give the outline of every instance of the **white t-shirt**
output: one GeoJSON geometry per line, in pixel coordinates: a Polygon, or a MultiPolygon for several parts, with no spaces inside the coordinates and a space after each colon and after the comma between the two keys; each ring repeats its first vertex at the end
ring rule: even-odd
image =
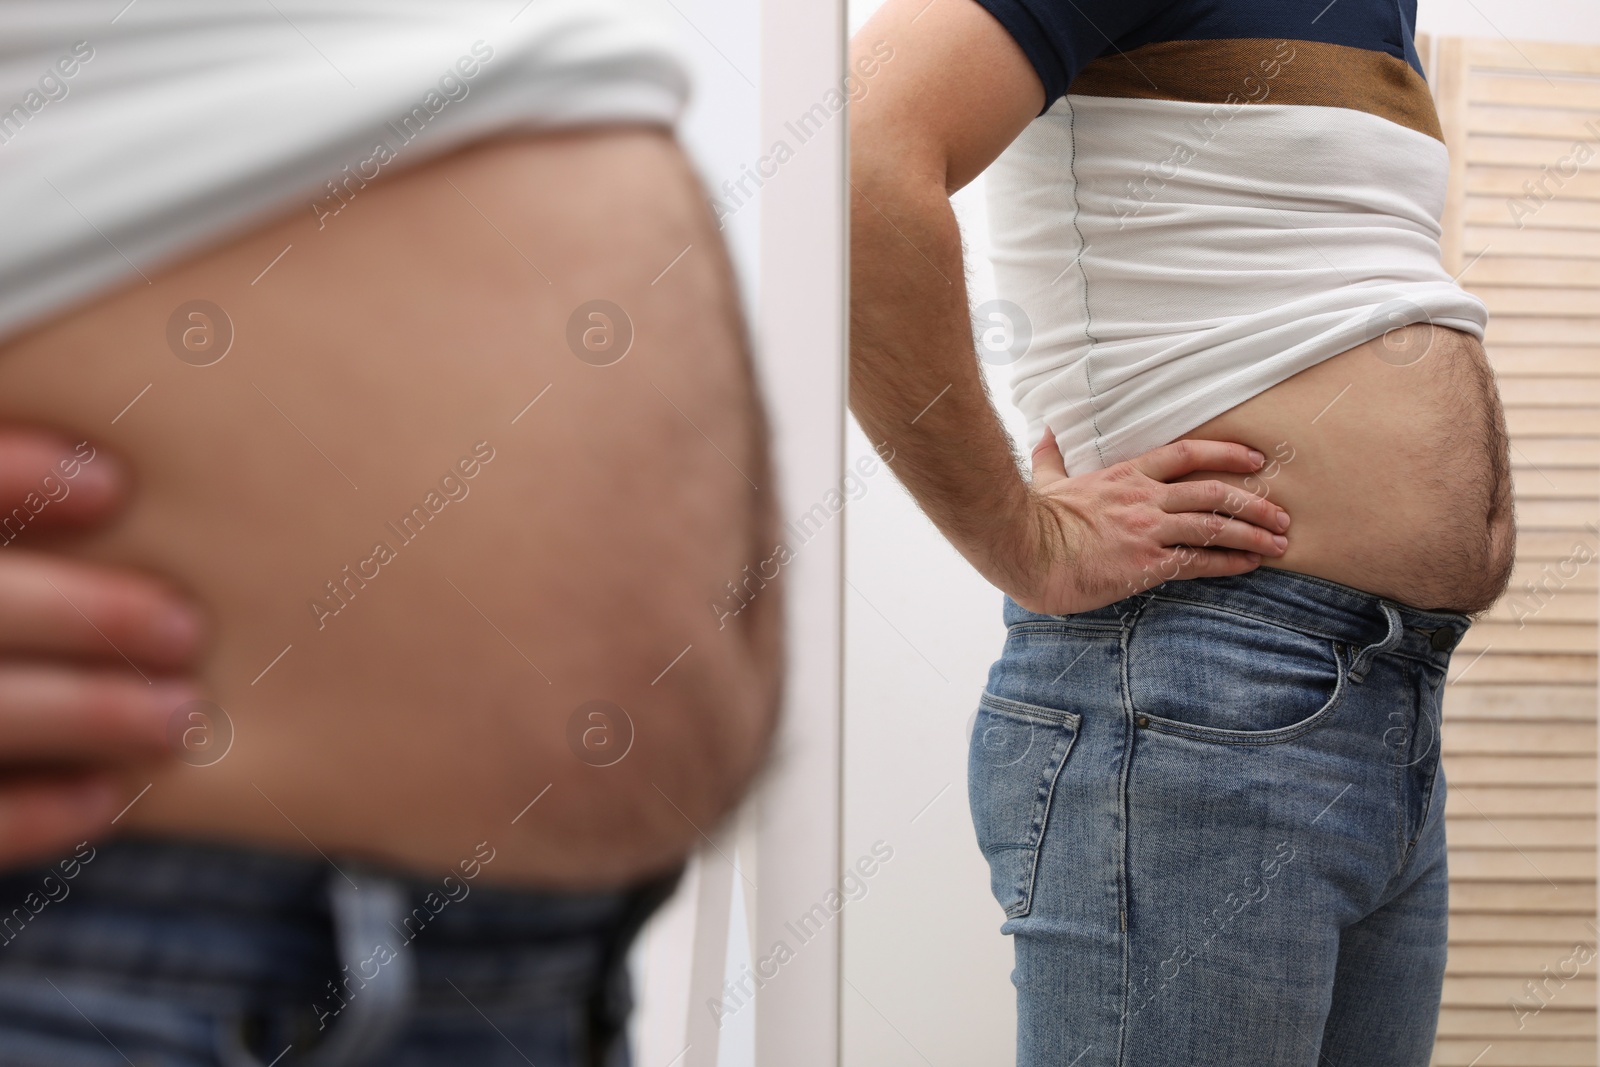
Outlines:
{"type": "Polygon", "coordinates": [[[687,100],[688,78],[671,29],[626,0],[275,0],[243,5],[204,0],[14,0],[0,4],[0,339],[105,290],[148,276],[166,262],[299,206],[328,227],[368,182],[490,134],[618,122],[674,125],[687,100]]]}
{"type": "Polygon", "coordinates": [[[1370,49],[1270,39],[1166,41],[1097,60],[1000,155],[985,179],[997,289],[1012,306],[993,313],[1011,330],[994,332],[1007,344],[997,361],[1011,364],[1012,398],[1026,418],[1028,447],[1051,428],[1071,475],[1111,466],[1171,441],[1303,370],[1407,324],[1429,322],[1483,339],[1488,316],[1484,302],[1462,289],[1441,264],[1440,237],[1450,159],[1425,81],[1402,60],[1370,49]]]}

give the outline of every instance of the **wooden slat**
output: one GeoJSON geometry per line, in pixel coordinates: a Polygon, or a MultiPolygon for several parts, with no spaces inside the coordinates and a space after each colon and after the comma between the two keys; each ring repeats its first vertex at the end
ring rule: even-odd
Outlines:
{"type": "MultiPolygon", "coordinates": [[[[1584,347],[1498,346],[1489,353],[1491,364],[1498,375],[1524,377],[1600,377],[1600,352],[1584,347]]],[[[1600,454],[1600,447],[1594,450],[1600,454]]]]}
{"type": "MultiPolygon", "coordinates": [[[[1583,557],[1575,555],[1557,562],[1520,559],[1513,572],[1510,585],[1511,595],[1532,595],[1525,592],[1528,583],[1533,583],[1535,588],[1544,589],[1559,588],[1563,594],[1593,594],[1600,585],[1600,565],[1594,562],[1584,564],[1576,562],[1583,557]]],[[[1595,553],[1592,542],[1586,550],[1595,553]]]]}
{"type": "Polygon", "coordinates": [[[1593,786],[1552,785],[1519,783],[1507,784],[1478,784],[1461,781],[1449,771],[1455,760],[1447,757],[1446,765],[1448,785],[1446,816],[1471,815],[1486,817],[1550,815],[1556,817],[1566,817],[1576,813],[1591,813],[1595,810],[1596,792],[1593,786]]]}
{"type": "Polygon", "coordinates": [[[1474,225],[1466,227],[1462,243],[1463,265],[1481,253],[1527,256],[1550,256],[1581,259],[1600,258],[1600,247],[1575,247],[1570,235],[1563,231],[1550,228],[1526,227],[1519,229],[1513,225],[1474,225]]]}
{"type": "Polygon", "coordinates": [[[1510,593],[1482,617],[1481,621],[1501,622],[1524,627],[1544,622],[1583,623],[1594,626],[1597,620],[1597,599],[1593,588],[1562,589],[1552,594],[1546,591],[1537,596],[1527,594],[1518,586],[1514,585],[1510,593]]]}
{"type": "MultiPolygon", "coordinates": [[[[1576,317],[1531,317],[1507,316],[1491,317],[1486,333],[1487,344],[1542,345],[1582,345],[1594,343],[1596,335],[1596,323],[1591,319],[1576,317]]],[[[1600,241],[1595,241],[1595,248],[1600,251],[1600,241]]],[[[1536,231],[1529,230],[1524,232],[1530,234],[1536,231]]]]}
{"type": "Polygon", "coordinates": [[[1542,467],[1515,465],[1513,472],[1513,482],[1519,499],[1571,499],[1590,500],[1595,497],[1595,487],[1600,484],[1600,468],[1572,468],[1542,467]]]}
{"type": "Polygon", "coordinates": [[[1506,407],[1518,517],[1517,564],[1506,597],[1477,621],[1452,658],[1440,744],[1448,788],[1445,812],[1451,879],[1450,954],[1433,1062],[1441,1067],[1596,1067],[1596,961],[1566,983],[1544,981],[1578,945],[1595,944],[1597,679],[1600,602],[1600,528],[1600,482],[1600,47],[1441,38],[1431,43],[1431,76],[1451,161],[1441,243],[1452,273],[1491,310],[1485,342],[1506,407]],[[1542,999],[1527,996],[1531,980],[1544,980],[1542,999]]]}
{"type": "Polygon", "coordinates": [[[1503,136],[1469,129],[1466,147],[1467,163],[1469,167],[1476,164],[1525,166],[1537,170],[1561,168],[1576,177],[1582,174],[1573,149],[1573,139],[1569,137],[1551,138],[1528,136],[1503,136]]]}
{"type": "MultiPolygon", "coordinates": [[[[1524,974],[1508,974],[1502,977],[1469,976],[1457,974],[1444,982],[1454,994],[1454,1003],[1475,1008],[1506,1008],[1507,1001],[1521,1001],[1528,996],[1527,983],[1534,980],[1524,974]]],[[[1543,998],[1551,1011],[1591,1007],[1596,993],[1594,966],[1579,966],[1577,976],[1565,977],[1573,972],[1573,966],[1561,966],[1566,957],[1550,962],[1550,972],[1561,979],[1564,984],[1559,987],[1552,981],[1543,998]]],[[[1582,939],[1591,942],[1595,935],[1585,930],[1582,939]]],[[[1451,1000],[1450,993],[1446,993],[1446,1000],[1451,1000]]]]}
{"type": "MultiPolygon", "coordinates": [[[[1563,316],[1576,318],[1589,317],[1600,317],[1600,304],[1593,289],[1578,287],[1559,288],[1551,287],[1507,287],[1475,285],[1472,290],[1488,305],[1492,316],[1563,316]]],[[[1600,221],[1600,203],[1591,205],[1596,219],[1600,221]]],[[[1600,237],[1600,224],[1594,227],[1596,237],[1600,237]]],[[[1552,205],[1550,210],[1554,215],[1556,205],[1552,205]]],[[[1551,224],[1561,224],[1552,218],[1551,224]]],[[[1533,220],[1529,220],[1530,227],[1535,224],[1533,220]]],[[[1570,211],[1563,214],[1576,214],[1570,211]]]]}
{"type": "Polygon", "coordinates": [[[1541,349],[1534,347],[1501,346],[1489,357],[1495,373],[1508,378],[1600,378],[1600,358],[1588,349],[1541,349]]]}
{"type": "Polygon", "coordinates": [[[1580,914],[1482,915],[1452,915],[1449,936],[1452,943],[1469,944],[1524,944],[1553,946],[1549,963],[1555,965],[1566,958],[1574,945],[1587,942],[1592,944],[1595,936],[1588,926],[1595,921],[1592,913],[1580,914]]]}
{"type": "MultiPolygon", "coordinates": [[[[1461,279],[1468,288],[1483,286],[1537,286],[1586,287],[1591,290],[1600,287],[1600,260],[1551,256],[1532,256],[1520,257],[1489,252],[1476,261],[1461,279]]],[[[1473,203],[1485,203],[1482,197],[1473,197],[1473,203]]],[[[1600,208],[1600,198],[1589,202],[1600,208]]]]}
{"type": "Polygon", "coordinates": [[[1512,42],[1503,38],[1463,38],[1465,57],[1469,67],[1481,70],[1507,71],[1536,80],[1553,96],[1563,92],[1566,84],[1574,80],[1565,76],[1600,76],[1600,50],[1590,46],[1575,46],[1563,43],[1528,41],[1512,42]]]}
{"type": "Polygon", "coordinates": [[[1591,547],[1595,544],[1596,531],[1581,526],[1568,529],[1540,528],[1520,521],[1517,537],[1517,555],[1520,560],[1537,561],[1565,560],[1574,554],[1574,546],[1581,543],[1591,547]]]}
{"type": "Polygon", "coordinates": [[[1596,1063],[1594,1041],[1590,1039],[1572,1040],[1542,1040],[1486,1042],[1482,1040],[1449,1038],[1442,1038],[1436,1044],[1431,1067],[1592,1067],[1596,1063]],[[1486,1049],[1493,1057],[1486,1055],[1486,1049]]]}
{"type": "Polygon", "coordinates": [[[1465,977],[1489,977],[1522,974],[1525,980],[1541,973],[1543,967],[1558,964],[1565,954],[1552,955],[1550,945],[1485,945],[1452,943],[1446,965],[1446,975],[1465,977]]]}
{"type": "Polygon", "coordinates": [[[1514,586],[1509,594],[1478,621],[1507,623],[1524,629],[1547,622],[1596,625],[1596,598],[1594,589],[1567,589],[1558,587],[1547,580],[1529,590],[1526,584],[1514,586]]]}
{"type": "Polygon", "coordinates": [[[1589,111],[1600,111],[1600,83],[1581,79],[1563,80],[1558,90],[1539,77],[1498,74],[1470,74],[1466,79],[1469,102],[1506,106],[1559,107],[1589,111]]]}
{"type": "Polygon", "coordinates": [[[1456,656],[1488,648],[1501,652],[1592,654],[1596,643],[1595,628],[1589,625],[1549,622],[1541,620],[1538,626],[1519,626],[1515,623],[1478,622],[1470,629],[1457,647],[1456,656]]]}
{"type": "Polygon", "coordinates": [[[1593,1037],[1595,1033],[1595,1015],[1594,1011],[1544,1009],[1519,1018],[1508,1005],[1495,1010],[1445,1007],[1441,1010],[1438,1032],[1442,1038],[1481,1038],[1487,1040],[1519,1038],[1536,1034],[1542,1038],[1564,1038],[1593,1037]]]}
{"type": "Polygon", "coordinates": [[[1574,785],[1593,786],[1596,780],[1595,761],[1591,756],[1552,757],[1464,755],[1446,758],[1449,781],[1461,784],[1518,784],[1535,781],[1551,785],[1574,785]]]}
{"type": "MultiPolygon", "coordinates": [[[[1498,977],[1476,977],[1454,976],[1445,979],[1444,1001],[1457,1007],[1490,1008],[1506,1011],[1510,1002],[1523,1002],[1528,995],[1525,984],[1531,979],[1521,975],[1498,977]]],[[[1565,979],[1565,983],[1553,996],[1545,994],[1548,1011],[1575,1010],[1591,1012],[1597,991],[1596,983],[1592,974],[1580,972],[1576,978],[1565,979]]]]}
{"type": "Polygon", "coordinates": [[[1600,434],[1594,437],[1548,438],[1519,441],[1513,456],[1513,464],[1525,463],[1549,469],[1558,468],[1580,468],[1594,470],[1600,469],[1600,434]]]}
{"type": "MultiPolygon", "coordinates": [[[[1520,137],[1548,138],[1562,146],[1569,153],[1575,142],[1591,143],[1600,138],[1600,115],[1580,108],[1545,107],[1479,103],[1468,106],[1467,127],[1475,134],[1496,134],[1520,137]],[[1591,130],[1585,123],[1595,123],[1597,129],[1591,130]]],[[[1581,153],[1572,153],[1573,157],[1565,169],[1568,174],[1585,166],[1581,153]]]]}
{"type": "Polygon", "coordinates": [[[1450,892],[1452,914],[1484,914],[1506,912],[1531,914],[1552,912],[1576,915],[1586,920],[1592,917],[1595,903],[1595,889],[1592,883],[1561,883],[1553,886],[1546,883],[1515,883],[1476,882],[1452,886],[1450,892]]]}
{"type": "Polygon", "coordinates": [[[1490,651],[1479,662],[1470,665],[1467,659],[1453,660],[1450,672],[1452,684],[1470,686],[1475,684],[1520,683],[1536,688],[1546,685],[1564,685],[1574,683],[1594,684],[1597,679],[1597,658],[1593,655],[1570,656],[1550,655],[1497,655],[1490,651]]]}
{"type": "Polygon", "coordinates": [[[1594,722],[1531,721],[1515,722],[1474,720],[1452,721],[1443,724],[1443,751],[1448,755],[1489,754],[1590,754],[1596,751],[1596,726],[1594,722]]]}
{"type": "Polygon", "coordinates": [[[1569,529],[1575,531],[1589,523],[1600,521],[1600,507],[1594,500],[1547,500],[1536,498],[1520,500],[1517,505],[1518,520],[1535,527],[1569,529]]]}
{"type": "MultiPolygon", "coordinates": [[[[1548,966],[1560,965],[1566,952],[1550,952],[1550,945],[1506,945],[1498,944],[1482,945],[1451,942],[1450,957],[1445,962],[1445,975],[1452,977],[1495,977],[1521,973],[1525,982],[1548,966]]],[[[1589,936],[1589,943],[1594,945],[1594,937],[1589,936]]]]}
{"type": "Polygon", "coordinates": [[[1470,719],[1513,720],[1535,717],[1544,720],[1565,720],[1593,723],[1596,717],[1596,694],[1590,687],[1579,685],[1562,687],[1552,686],[1543,688],[1536,698],[1531,698],[1524,687],[1484,685],[1470,687],[1451,685],[1446,690],[1444,697],[1444,714],[1446,722],[1470,719]]]}
{"type": "MultiPolygon", "coordinates": [[[[1539,378],[1506,378],[1500,379],[1500,391],[1505,403],[1523,406],[1556,406],[1589,405],[1600,406],[1600,379],[1577,379],[1554,382],[1539,378]]],[[[1596,322],[1596,329],[1600,331],[1600,322],[1596,322]]]]}
{"type": "MultiPolygon", "coordinates": [[[[1510,197],[1526,195],[1525,182],[1536,182],[1545,176],[1540,168],[1484,163],[1466,167],[1466,194],[1471,195],[1510,197]]],[[[1567,183],[1560,188],[1560,196],[1594,200],[1600,197],[1600,155],[1587,164],[1572,177],[1566,178],[1557,173],[1567,183]]],[[[1565,168],[1566,173],[1571,174],[1576,163],[1565,168]]]]}
{"type": "Polygon", "coordinates": [[[1543,196],[1493,196],[1469,195],[1465,198],[1464,215],[1469,225],[1488,227],[1505,226],[1521,231],[1529,228],[1592,231],[1600,229],[1600,199],[1565,195],[1565,190],[1556,188],[1553,184],[1543,196]]]}
{"type": "Polygon", "coordinates": [[[1558,850],[1552,849],[1495,850],[1470,848],[1452,849],[1449,858],[1451,879],[1504,881],[1509,880],[1550,881],[1555,882],[1583,880],[1594,877],[1595,851],[1592,845],[1583,849],[1558,850]]]}
{"type": "Polygon", "coordinates": [[[1566,405],[1533,409],[1517,405],[1506,404],[1507,431],[1517,440],[1535,437],[1550,436],[1570,437],[1596,433],[1595,427],[1600,426],[1600,406],[1583,407],[1566,405]]]}
{"type": "MultiPolygon", "coordinates": [[[[1594,818],[1509,817],[1485,818],[1474,813],[1447,819],[1447,838],[1452,848],[1514,849],[1544,847],[1580,850],[1594,846],[1596,822],[1594,818]]],[[[1519,920],[1505,919],[1505,930],[1518,926],[1519,920]]]]}
{"type": "MultiPolygon", "coordinates": [[[[1436,67],[1430,79],[1435,95],[1436,107],[1447,146],[1463,143],[1466,138],[1466,119],[1470,94],[1466,82],[1465,46],[1461,38],[1439,38],[1432,46],[1436,67]]],[[[1466,187],[1466,159],[1462,153],[1452,150],[1449,154],[1449,166],[1445,206],[1441,218],[1441,260],[1445,270],[1453,276],[1459,274],[1464,263],[1463,216],[1466,187]]]]}

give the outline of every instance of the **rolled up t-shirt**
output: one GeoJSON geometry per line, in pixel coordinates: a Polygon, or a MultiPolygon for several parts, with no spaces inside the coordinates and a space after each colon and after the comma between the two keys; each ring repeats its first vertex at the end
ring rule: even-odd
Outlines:
{"type": "Polygon", "coordinates": [[[689,82],[673,29],[630,0],[289,0],[247,5],[199,0],[15,0],[0,8],[0,340],[103,291],[143,280],[166,263],[298,206],[328,227],[371,181],[489,135],[621,122],[672,126],[686,103],[689,82]]]}
{"type": "Polygon", "coordinates": [[[1322,360],[1412,323],[1429,322],[1483,338],[1488,310],[1443,269],[1439,244],[1449,159],[1412,35],[1414,0],[997,0],[979,0],[1016,39],[1045,88],[1045,109],[991,166],[986,183],[997,289],[1009,305],[987,310],[980,326],[1002,346],[985,357],[1011,366],[1012,398],[1025,416],[1030,444],[1052,429],[1070,475],[1105,467],[1164,444],[1322,360]]]}

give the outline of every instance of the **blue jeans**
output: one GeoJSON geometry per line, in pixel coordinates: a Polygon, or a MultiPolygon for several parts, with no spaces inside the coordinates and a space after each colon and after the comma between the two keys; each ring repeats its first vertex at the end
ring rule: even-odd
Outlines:
{"type": "Polygon", "coordinates": [[[1101,609],[1068,616],[1035,615],[1006,599],[1008,638],[981,698],[969,753],[970,800],[977,834],[1015,951],[1019,1066],[1032,1067],[1426,1067],[1434,1041],[1446,952],[1447,884],[1439,710],[1450,653],[1471,623],[1464,614],[1419,611],[1346,586],[1278,569],[1261,568],[1237,577],[1175,581],[1101,609]]]}
{"type": "Polygon", "coordinates": [[[0,1065],[10,1067],[342,1067],[359,1064],[389,1067],[625,1067],[630,1062],[622,1033],[631,1003],[624,955],[640,925],[674,888],[676,873],[629,890],[580,894],[510,890],[474,881],[491,846],[477,852],[449,877],[428,878],[266,851],[145,838],[108,841],[46,866],[0,874],[0,1065]]]}

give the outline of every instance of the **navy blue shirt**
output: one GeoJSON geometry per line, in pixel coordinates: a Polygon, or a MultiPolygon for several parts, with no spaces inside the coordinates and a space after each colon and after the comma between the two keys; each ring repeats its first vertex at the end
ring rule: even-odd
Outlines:
{"type": "Polygon", "coordinates": [[[1046,109],[1066,93],[1080,72],[1096,59],[1124,55],[1148,44],[1164,42],[1213,42],[1269,39],[1337,45],[1387,54],[1408,64],[1420,77],[1423,72],[1414,44],[1415,0],[1241,0],[977,0],[1008,30],[1027,56],[1044,86],[1046,109]]]}

